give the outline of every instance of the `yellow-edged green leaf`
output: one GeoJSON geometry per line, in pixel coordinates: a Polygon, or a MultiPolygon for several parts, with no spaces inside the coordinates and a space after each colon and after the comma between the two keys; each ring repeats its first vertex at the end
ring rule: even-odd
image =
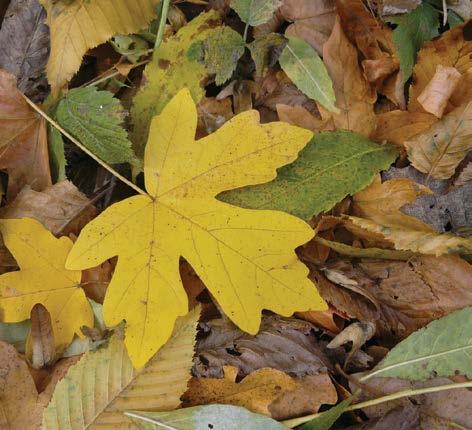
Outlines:
{"type": "Polygon", "coordinates": [[[43,413],[43,430],[66,430],[92,428],[102,428],[118,430],[126,430],[138,428],[123,412],[130,409],[157,410],[171,410],[179,406],[181,396],[186,390],[193,358],[196,330],[199,314],[198,308],[177,321],[173,336],[161,351],[153,357],[143,369],[134,370],[122,340],[116,333],[106,346],[94,352],[85,353],[77,364],[70,367],[64,378],[57,383],[51,401],[43,413]]]}
{"type": "Polygon", "coordinates": [[[279,122],[261,125],[257,111],[248,111],[234,117],[214,133],[196,142],[197,112],[189,90],[182,90],[152,122],[144,162],[145,184],[148,195],[138,195],[112,205],[83,229],[68,258],[67,267],[78,269],[94,266],[113,256],[118,256],[118,262],[104,302],[104,320],[109,325],[115,325],[126,319],[126,343],[131,359],[136,366],[141,366],[169,339],[176,317],[187,313],[188,301],[179,273],[179,262],[181,255],[190,263],[230,319],[245,331],[257,333],[263,308],[288,316],[299,310],[326,308],[308,277],[308,269],[298,260],[294,249],[314,236],[310,226],[297,218],[281,212],[245,210],[219,201],[214,197],[222,191],[254,183],[263,183],[274,178],[278,167],[294,160],[298,152],[311,138],[311,132],[279,122]]]}

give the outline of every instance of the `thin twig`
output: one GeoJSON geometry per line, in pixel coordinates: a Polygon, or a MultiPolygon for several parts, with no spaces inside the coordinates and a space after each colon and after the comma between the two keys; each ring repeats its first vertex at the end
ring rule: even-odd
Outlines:
{"type": "Polygon", "coordinates": [[[44,118],[54,127],[70,140],[78,147],[92,158],[98,163],[112,174],[119,179],[124,183],[133,189],[139,194],[148,196],[148,194],[139,187],[129,180],[123,176],[115,170],[105,162],[99,158],[94,154],[79,141],[71,135],[64,129],[55,121],[48,115],[43,111],[32,101],[28,97],[23,94],[25,101],[37,112],[44,118]]]}
{"type": "MultiPolygon", "coordinates": [[[[461,383],[456,383],[439,386],[429,387],[417,389],[412,389],[404,390],[381,397],[352,405],[346,408],[345,412],[366,408],[401,398],[448,390],[455,389],[472,387],[472,381],[468,381],[461,383]]],[[[325,412],[318,413],[293,419],[282,421],[282,423],[289,428],[293,428],[297,426],[312,420],[321,416],[325,412]]]]}
{"type": "Polygon", "coordinates": [[[162,42],[166,23],[170,4],[170,0],[163,0],[161,14],[158,31],[156,37],[154,48],[154,50],[157,50],[162,42]]]}

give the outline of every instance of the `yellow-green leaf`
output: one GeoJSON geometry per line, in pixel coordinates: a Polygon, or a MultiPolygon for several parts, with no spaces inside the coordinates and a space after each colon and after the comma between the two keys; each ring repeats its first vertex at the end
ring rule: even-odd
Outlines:
{"type": "Polygon", "coordinates": [[[71,79],[80,67],[83,55],[91,48],[105,42],[116,34],[128,34],[136,32],[144,27],[156,16],[158,0],[141,0],[137,1],[123,0],[78,0],[70,1],[40,0],[47,12],[47,23],[50,27],[51,39],[51,50],[47,67],[47,76],[53,92],[58,90],[71,79]]]}
{"type": "Polygon", "coordinates": [[[247,332],[256,333],[259,327],[262,309],[268,309],[286,316],[306,309],[322,309],[326,306],[307,276],[308,270],[297,258],[294,249],[312,238],[313,232],[309,225],[293,216],[281,212],[247,210],[218,201],[215,197],[222,191],[251,184],[267,182],[276,176],[276,168],[293,161],[313,135],[309,131],[280,122],[260,125],[257,111],[248,111],[234,117],[214,133],[196,142],[197,110],[188,89],[179,92],[159,115],[153,119],[146,148],[144,168],[147,195],[134,196],[111,206],[83,229],[67,260],[67,268],[76,269],[92,267],[118,254],[118,262],[104,302],[104,317],[107,325],[115,325],[126,319],[126,344],[134,366],[141,366],[168,340],[177,317],[188,312],[188,300],[179,275],[179,260],[181,256],[190,263],[230,319],[247,332]]]}
{"type": "Polygon", "coordinates": [[[204,93],[202,83],[208,74],[203,62],[191,55],[190,47],[205,40],[208,36],[212,28],[219,24],[220,18],[217,12],[213,10],[195,17],[189,24],[183,27],[173,36],[161,44],[155,52],[151,63],[147,65],[144,72],[145,82],[134,98],[131,112],[133,127],[131,138],[137,155],[142,158],[148,135],[150,123],[154,115],[159,114],[165,106],[178,91],[185,87],[189,89],[193,98],[197,102],[203,97],[204,93]]]}
{"type": "Polygon", "coordinates": [[[93,328],[93,314],[83,290],[79,286],[81,278],[80,271],[66,270],[64,266],[68,254],[72,246],[72,241],[66,237],[56,238],[37,221],[32,219],[16,219],[0,220],[0,228],[5,244],[17,261],[21,271],[8,272],[0,276],[0,313],[4,322],[18,322],[29,318],[31,310],[36,303],[42,303],[50,313],[56,346],[59,350],[65,348],[72,340],[74,334],[81,334],[80,328],[85,325],[93,328]]]}
{"type": "Polygon", "coordinates": [[[177,408],[180,403],[180,397],[186,391],[193,359],[196,330],[199,314],[198,307],[185,317],[178,320],[172,338],[149,362],[142,370],[134,370],[122,340],[117,334],[112,338],[106,347],[84,354],[78,363],[70,367],[64,378],[57,383],[51,401],[43,413],[43,430],[66,430],[92,428],[127,430],[139,428],[123,412],[130,409],[165,411],[177,408]]]}

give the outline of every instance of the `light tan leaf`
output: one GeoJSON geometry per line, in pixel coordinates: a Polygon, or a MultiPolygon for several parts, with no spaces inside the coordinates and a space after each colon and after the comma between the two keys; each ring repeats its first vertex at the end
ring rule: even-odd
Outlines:
{"type": "Polygon", "coordinates": [[[441,118],[451,95],[453,94],[459,83],[462,75],[453,67],[445,67],[441,65],[438,65],[435,73],[430,82],[426,86],[418,97],[417,99],[425,111],[430,113],[439,118],[441,118]]]}
{"type": "Polygon", "coordinates": [[[394,144],[404,149],[404,142],[410,139],[414,136],[430,128],[437,120],[433,115],[427,113],[417,112],[410,112],[398,110],[388,112],[377,115],[377,127],[373,137],[374,140],[381,143],[385,142],[394,144]]]}
{"type": "Polygon", "coordinates": [[[321,55],[323,49],[323,45],[328,39],[334,25],[336,9],[334,0],[322,0],[318,1],[306,0],[284,0],[279,12],[285,20],[291,22],[285,32],[285,36],[294,36],[303,39],[309,44],[321,55]]]}
{"type": "Polygon", "coordinates": [[[174,334],[164,347],[141,370],[134,370],[122,340],[116,335],[111,339],[107,347],[84,354],[78,363],[70,368],[65,376],[56,386],[52,398],[43,415],[43,430],[59,429],[66,430],[80,428],[124,429],[129,430],[138,428],[122,413],[126,410],[171,410],[179,406],[181,396],[186,389],[192,363],[193,353],[199,309],[197,308],[177,321],[174,334]],[[60,427],[56,426],[59,421],[60,427]]]}
{"type": "Polygon", "coordinates": [[[407,150],[408,157],[411,163],[415,168],[431,177],[438,179],[449,179],[454,173],[456,168],[460,162],[472,148],[472,102],[469,102],[467,105],[457,108],[445,116],[438,122],[434,124],[427,130],[405,142],[405,146],[407,150]]]}
{"type": "Polygon", "coordinates": [[[417,61],[413,71],[412,84],[410,88],[408,110],[412,112],[425,112],[417,99],[431,80],[436,72],[437,65],[441,65],[445,67],[454,67],[462,74],[472,67],[472,41],[468,41],[464,40],[463,31],[464,26],[460,25],[444,33],[438,38],[424,45],[417,55],[417,61]]]}
{"type": "Polygon", "coordinates": [[[6,169],[9,175],[7,195],[8,199],[14,198],[26,183],[36,190],[41,190],[51,184],[46,128],[46,121],[30,107],[23,98],[21,92],[17,89],[15,77],[0,69],[0,169],[6,169]]]}
{"type": "Polygon", "coordinates": [[[336,127],[342,129],[350,130],[361,134],[368,138],[376,128],[376,117],[374,113],[373,106],[376,99],[376,93],[364,77],[361,68],[359,67],[357,51],[353,45],[349,42],[342,29],[340,23],[339,18],[337,18],[333,31],[329,39],[325,44],[323,48],[323,59],[333,83],[336,99],[336,105],[342,112],[338,114],[332,114],[336,127]]]}
{"type": "Polygon", "coordinates": [[[71,181],[62,181],[46,188],[40,192],[34,190],[29,187],[25,187],[10,204],[0,210],[0,216],[3,218],[33,218],[39,221],[49,230],[56,235],[69,235],[71,232],[77,236],[83,226],[97,215],[97,211],[88,198],[82,193],[77,188],[71,181]]]}
{"type": "Polygon", "coordinates": [[[57,93],[73,76],[78,70],[81,64],[83,55],[90,49],[105,42],[116,34],[124,35],[137,32],[143,28],[156,16],[158,0],[141,0],[137,1],[121,0],[80,0],[72,1],[40,0],[47,12],[47,23],[50,27],[51,37],[51,50],[47,68],[47,77],[53,93],[57,93]]]}
{"type": "Polygon", "coordinates": [[[453,109],[471,101],[472,99],[472,66],[463,74],[454,92],[451,96],[449,101],[448,110],[453,110],[453,109]]]}

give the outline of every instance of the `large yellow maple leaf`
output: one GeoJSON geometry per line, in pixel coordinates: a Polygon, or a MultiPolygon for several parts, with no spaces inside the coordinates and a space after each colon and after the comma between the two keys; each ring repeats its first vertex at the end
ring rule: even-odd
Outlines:
{"type": "Polygon", "coordinates": [[[112,205],[83,229],[68,258],[66,265],[69,269],[80,269],[94,266],[118,254],[118,262],[104,302],[104,317],[107,325],[115,325],[126,319],[126,343],[132,363],[139,368],[170,338],[176,317],[188,313],[187,297],[179,275],[179,260],[181,256],[190,263],[228,316],[245,331],[256,334],[259,326],[261,309],[268,309],[287,316],[295,311],[322,309],[326,306],[307,276],[309,270],[297,259],[294,248],[312,239],[313,231],[304,221],[282,212],[244,209],[218,201],[215,197],[222,191],[252,184],[267,182],[276,176],[276,168],[293,161],[312,136],[312,132],[279,122],[260,125],[257,111],[249,111],[236,116],[212,135],[195,142],[197,111],[189,91],[185,89],[179,92],[152,122],[145,154],[144,172],[147,195],[138,195],[112,205]]]}
{"type": "Polygon", "coordinates": [[[1,320],[5,322],[18,322],[29,318],[31,310],[36,303],[42,303],[50,313],[56,347],[59,350],[64,349],[72,340],[75,333],[81,335],[80,327],[85,326],[93,327],[93,314],[84,292],[80,287],[81,271],[67,271],[64,266],[68,254],[72,246],[72,241],[66,237],[56,238],[37,221],[32,219],[16,219],[0,220],[0,229],[5,244],[15,258],[21,270],[7,273],[0,276],[0,310],[1,320]]]}

